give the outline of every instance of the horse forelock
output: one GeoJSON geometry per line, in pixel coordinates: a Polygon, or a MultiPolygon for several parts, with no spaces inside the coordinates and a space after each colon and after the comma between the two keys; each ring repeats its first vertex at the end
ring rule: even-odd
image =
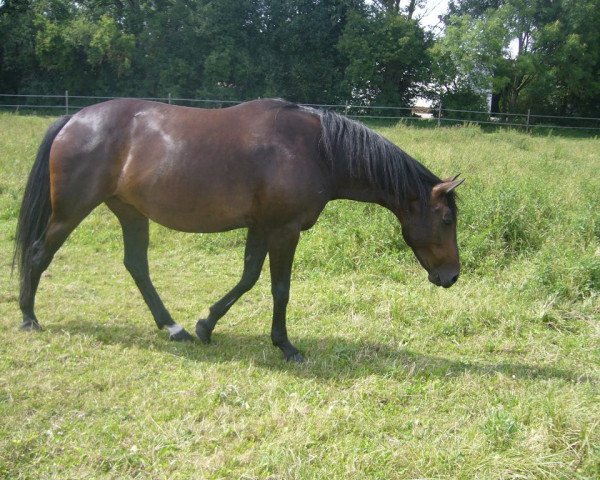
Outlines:
{"type": "MultiPolygon", "coordinates": [[[[322,133],[321,143],[325,156],[334,168],[341,163],[346,166],[353,177],[366,180],[372,188],[382,190],[397,200],[399,205],[406,205],[411,194],[415,194],[423,207],[428,205],[432,188],[442,181],[427,168],[391,142],[362,124],[348,118],[329,111],[321,111],[322,133]]],[[[447,197],[448,204],[454,214],[456,214],[456,204],[454,192],[450,192],[447,197]]]]}

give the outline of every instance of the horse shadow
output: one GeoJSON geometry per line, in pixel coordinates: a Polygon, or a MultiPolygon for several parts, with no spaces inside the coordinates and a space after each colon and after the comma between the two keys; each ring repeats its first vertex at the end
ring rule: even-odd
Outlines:
{"type": "Polygon", "coordinates": [[[423,353],[402,347],[398,348],[385,344],[360,339],[355,341],[330,335],[296,337],[296,346],[306,354],[307,361],[301,365],[284,361],[279,350],[271,345],[269,335],[249,334],[215,331],[210,346],[197,342],[174,342],[168,340],[166,334],[161,334],[150,328],[143,328],[136,325],[108,326],[73,320],[66,323],[49,326],[46,330],[49,334],[67,331],[72,335],[90,336],[96,343],[157,351],[201,364],[228,363],[248,363],[267,370],[284,371],[295,376],[333,382],[374,375],[390,377],[440,378],[449,380],[467,374],[489,377],[500,375],[515,379],[540,380],[558,379],[573,383],[591,382],[598,385],[600,379],[560,367],[531,365],[524,363],[505,361],[488,363],[483,361],[461,360],[423,353]]]}

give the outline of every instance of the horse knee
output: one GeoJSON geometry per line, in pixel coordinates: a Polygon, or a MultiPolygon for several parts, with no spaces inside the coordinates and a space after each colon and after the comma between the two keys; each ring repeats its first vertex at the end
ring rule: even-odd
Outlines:
{"type": "Polygon", "coordinates": [[[140,278],[144,278],[148,275],[148,271],[146,267],[135,261],[125,257],[124,261],[124,265],[134,279],[140,278]]]}
{"type": "Polygon", "coordinates": [[[285,303],[289,302],[289,286],[282,284],[273,285],[271,290],[273,298],[276,302],[285,303]]]}
{"type": "Polygon", "coordinates": [[[245,293],[252,289],[253,287],[256,283],[258,279],[258,277],[252,278],[242,278],[238,285],[239,290],[243,293],[245,293]]]}
{"type": "Polygon", "coordinates": [[[244,293],[248,291],[253,288],[253,287],[257,282],[260,277],[261,272],[259,268],[258,270],[248,268],[250,269],[245,269],[241,279],[238,285],[239,287],[244,293]]]}

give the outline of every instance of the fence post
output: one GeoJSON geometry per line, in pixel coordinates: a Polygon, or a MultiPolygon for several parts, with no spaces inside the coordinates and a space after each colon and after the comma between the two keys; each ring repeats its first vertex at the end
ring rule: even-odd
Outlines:
{"type": "Polygon", "coordinates": [[[441,99],[438,107],[438,111],[437,126],[440,127],[441,123],[441,114],[442,106],[441,99]]]}
{"type": "Polygon", "coordinates": [[[65,110],[67,116],[69,113],[69,94],[68,90],[65,90],[65,110]]]}
{"type": "Polygon", "coordinates": [[[347,100],[345,103],[345,115],[347,116],[349,112],[349,105],[347,100]]]}
{"type": "Polygon", "coordinates": [[[526,122],[526,132],[529,132],[530,130],[529,125],[530,127],[530,108],[528,108],[526,122]]]}
{"type": "Polygon", "coordinates": [[[168,96],[168,104],[171,104],[172,99],[171,98],[171,94],[169,91],[168,96]]]}

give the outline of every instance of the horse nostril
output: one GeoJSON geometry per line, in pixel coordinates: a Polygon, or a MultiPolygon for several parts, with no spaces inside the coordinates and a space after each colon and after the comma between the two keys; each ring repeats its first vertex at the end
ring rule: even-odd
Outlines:
{"type": "Polygon", "coordinates": [[[451,278],[451,285],[455,283],[456,283],[457,279],[458,281],[459,274],[457,274],[451,278]]]}

